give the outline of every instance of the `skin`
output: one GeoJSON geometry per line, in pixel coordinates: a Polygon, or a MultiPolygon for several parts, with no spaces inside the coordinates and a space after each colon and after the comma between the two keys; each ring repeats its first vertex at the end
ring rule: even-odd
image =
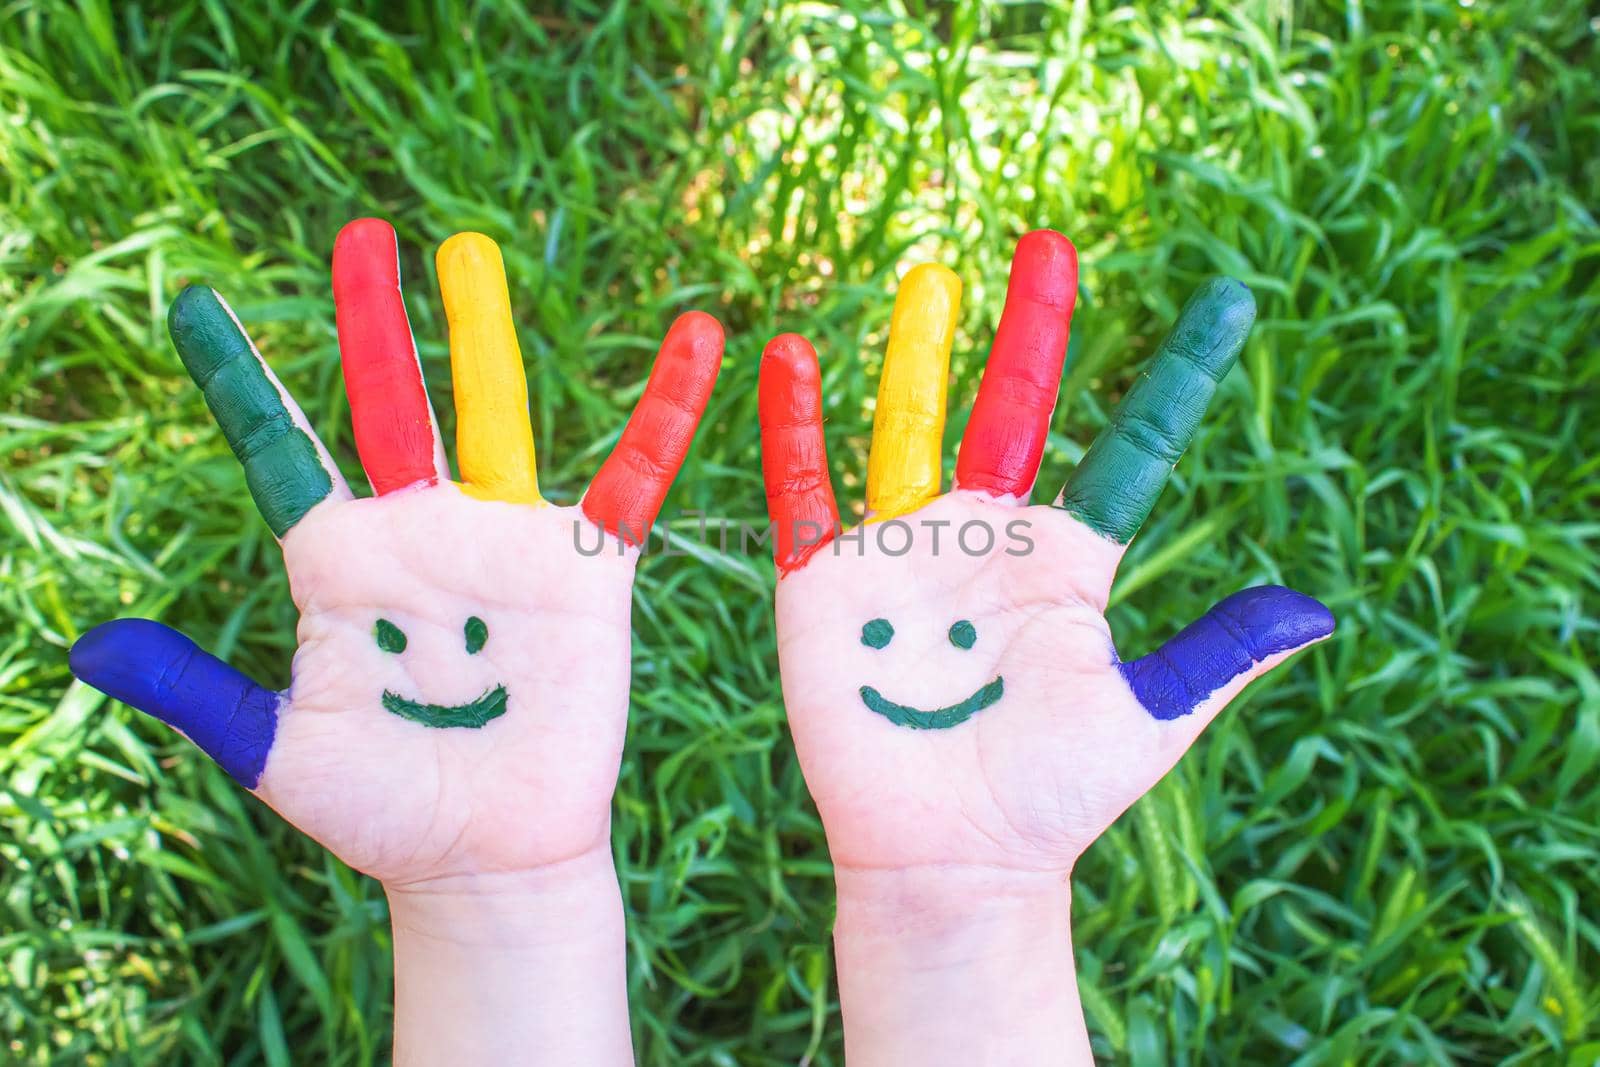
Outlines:
{"type": "Polygon", "coordinates": [[[359,451],[376,495],[356,498],[220,298],[204,288],[184,291],[169,317],[175,342],[245,469],[246,483],[280,541],[299,620],[291,686],[271,694],[156,622],[125,619],[101,625],[74,645],[71,665],[77,676],[183,730],[262,800],[351,866],[383,881],[395,938],[395,1062],[403,1064],[527,1062],[631,1064],[621,903],[609,846],[610,807],[624,739],[630,676],[630,605],[638,550],[615,531],[648,529],[685,455],[721,360],[722,330],[710,316],[689,312],[669,330],[634,421],[578,506],[554,507],[538,496],[523,376],[497,247],[481,234],[457,235],[439,253],[451,334],[463,482],[452,482],[400,300],[395,236],[387,224],[369,218],[348,225],[335,244],[334,283],[341,347],[359,451]]]}
{"type": "Polygon", "coordinates": [[[573,546],[573,524],[586,522],[576,507],[533,508],[475,499],[448,481],[431,487],[319,505],[283,539],[284,558],[300,619],[293,678],[257,794],[354,867],[398,888],[442,879],[463,881],[565,861],[607,845],[610,797],[620,759],[629,681],[630,599],[636,552],[581,556],[573,546]],[[383,707],[385,691],[427,704],[463,705],[500,686],[508,693],[507,714],[477,730],[423,728],[383,707]],[[465,652],[461,620],[474,611],[489,623],[489,640],[476,656],[465,652]],[[393,620],[408,637],[404,653],[385,653],[374,641],[375,618],[393,620]],[[471,557],[437,551],[438,544],[472,544],[471,557]]]}
{"type": "MultiPolygon", "coordinates": [[[[927,493],[927,479],[899,483],[899,470],[869,468],[867,524],[847,536],[784,538],[785,519],[838,514],[827,478],[816,355],[804,340],[789,334],[769,344],[762,367],[763,451],[779,573],[776,618],[784,699],[801,766],[825,827],[839,892],[835,941],[848,1061],[854,1066],[913,1063],[1016,1064],[1093,1062],[1071,965],[1070,880],[1075,861],[1109,825],[1172,767],[1216,714],[1252,680],[1332,630],[1332,617],[1310,598],[1272,587],[1229,599],[1153,658],[1123,665],[1105,617],[1109,590],[1126,546],[1242,343],[1254,307],[1242,285],[1221,280],[1203,286],[1102,441],[1090,450],[1084,473],[1052,504],[1028,504],[1063,367],[1077,259],[1065,237],[1041,230],[1019,244],[1004,314],[950,491],[897,515],[915,536],[877,537],[884,517],[871,503],[927,493]],[[899,721],[962,705],[997,680],[1004,686],[985,706],[940,722],[899,721]],[[995,531],[995,549],[975,555],[959,548],[958,532],[971,523],[995,531]],[[894,637],[880,649],[863,642],[864,626],[878,618],[894,626],[894,637]],[[976,631],[970,648],[955,647],[949,629],[963,619],[976,631]],[[867,690],[908,709],[898,717],[872,706],[867,690]]],[[[893,322],[919,322],[919,344],[890,348],[890,358],[921,361],[921,369],[886,366],[885,377],[938,376],[920,410],[897,412],[889,433],[920,427],[925,439],[897,445],[899,452],[924,456],[942,423],[949,309],[923,283],[900,292],[893,322]]]]}
{"type": "Polygon", "coordinates": [[[1041,504],[1023,508],[959,489],[923,507],[906,521],[947,522],[937,555],[927,537],[902,557],[887,556],[869,533],[864,548],[828,546],[778,584],[777,620],[785,702],[808,784],[826,823],[833,862],[844,867],[899,868],[957,863],[1028,872],[1065,872],[1088,845],[1177,761],[1211,709],[1164,724],[1144,709],[1114,665],[1114,642],[1103,614],[1120,548],[1059,509],[1041,504]],[[1003,697],[953,730],[902,730],[864,711],[858,688],[865,684],[917,709],[934,709],[960,701],[1000,676],[1006,682],[1003,697]],[[953,547],[955,529],[975,520],[999,531],[1020,518],[1035,544],[1031,554],[970,556],[953,547]],[[895,624],[895,638],[881,651],[860,644],[862,623],[881,615],[895,624]],[[979,637],[970,651],[952,648],[946,630],[957,619],[971,619],[979,637]]]}

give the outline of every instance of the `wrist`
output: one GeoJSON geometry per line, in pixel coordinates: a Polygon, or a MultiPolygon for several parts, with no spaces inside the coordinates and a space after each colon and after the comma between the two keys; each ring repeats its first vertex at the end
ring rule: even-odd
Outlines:
{"type": "Polygon", "coordinates": [[[871,921],[871,928],[860,931],[864,935],[887,933],[925,937],[960,933],[965,927],[996,921],[1003,917],[1044,916],[1053,912],[1070,915],[1070,871],[1024,871],[984,865],[931,864],[902,868],[835,866],[836,890],[840,907],[871,921]]]}
{"type": "Polygon", "coordinates": [[[621,898],[610,852],[598,849],[573,859],[523,872],[464,875],[385,887],[390,906],[395,966],[395,1063],[401,1064],[526,1062],[632,1064],[632,1050],[626,999],[625,944],[621,898]]]}
{"type": "Polygon", "coordinates": [[[835,941],[848,1061],[856,1065],[908,1062],[1039,1063],[1092,1063],[1077,993],[1070,931],[1070,883],[1068,873],[1006,871],[998,868],[943,866],[897,870],[837,869],[838,901],[835,941]]]}
{"type": "Polygon", "coordinates": [[[609,927],[613,918],[620,919],[620,909],[608,906],[619,897],[613,859],[607,847],[597,847],[576,856],[525,871],[479,872],[384,884],[394,936],[454,944],[464,949],[513,950],[525,944],[546,944],[552,939],[581,941],[609,927]]]}

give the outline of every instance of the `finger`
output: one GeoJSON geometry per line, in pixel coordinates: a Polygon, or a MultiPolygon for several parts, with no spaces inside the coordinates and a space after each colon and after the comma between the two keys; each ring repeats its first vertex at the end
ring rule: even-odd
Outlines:
{"type": "Polygon", "coordinates": [[[1191,741],[1241,689],[1292,653],[1331,635],[1336,623],[1330,611],[1317,600],[1281,586],[1263,586],[1244,590],[1225,599],[1154,652],[1118,667],[1140,704],[1157,720],[1176,723],[1176,729],[1191,741]]]}
{"type": "Polygon", "coordinates": [[[181,633],[150,620],[122,618],[93,628],[74,644],[69,655],[70,670],[81,681],[179,730],[246,788],[256,788],[274,739],[281,697],[199,648],[181,633]]]}
{"type": "Polygon", "coordinates": [[[955,488],[980,491],[1026,503],[1036,477],[1059,390],[1078,282],[1076,249],[1065,236],[1050,230],[1038,230],[1023,236],[1013,257],[1005,304],[958,457],[955,476],[955,488]]]}
{"type": "Polygon", "coordinates": [[[369,218],[352,221],[341,230],[334,244],[332,278],[340,352],[358,452],[374,491],[380,495],[415,485],[434,484],[449,473],[436,464],[441,449],[401,291],[395,230],[384,220],[369,218]]]}
{"type": "Polygon", "coordinates": [[[1255,305],[1250,289],[1233,279],[1215,278],[1204,284],[1186,303],[1175,326],[1117,410],[1109,426],[1096,438],[1064,489],[1058,504],[1091,528],[1123,545],[1130,541],[1152,508],[1172,469],[1193,438],[1216,387],[1235,362],[1254,319],[1255,305]]]}
{"type": "Polygon", "coordinates": [[[169,310],[168,328],[181,360],[200,389],[226,441],[242,465],[248,488],[262,517],[280,540],[313,506],[330,497],[349,499],[350,492],[329,455],[311,431],[305,418],[258,353],[231,310],[214,290],[192,285],[181,292],[169,310]]]}
{"type": "Polygon", "coordinates": [[[670,327],[658,353],[647,384],[617,444],[600,469],[583,498],[582,509],[588,518],[630,544],[642,544],[688,451],[716,379],[723,353],[723,330],[714,316],[693,310],[680,316],[670,327]]]}
{"type": "Polygon", "coordinates": [[[512,318],[502,258],[497,245],[483,234],[467,232],[449,238],[435,256],[449,328],[452,371],[457,413],[457,459],[466,492],[480,498],[532,504],[544,503],[538,492],[526,380],[512,318]]]}
{"type": "Polygon", "coordinates": [[[941,484],[941,457],[949,360],[960,301],[961,283],[953,272],[939,265],[925,264],[912,269],[901,282],[891,318],[890,333],[877,399],[868,465],[867,507],[870,518],[881,520],[910,512],[939,495],[941,484]]]}
{"type": "Polygon", "coordinates": [[[769,514],[773,528],[775,560],[780,577],[800,567],[821,547],[833,539],[839,528],[839,516],[829,475],[822,416],[820,369],[815,351],[802,336],[786,333],[769,342],[763,354],[759,378],[759,410],[763,468],[769,514]]]}

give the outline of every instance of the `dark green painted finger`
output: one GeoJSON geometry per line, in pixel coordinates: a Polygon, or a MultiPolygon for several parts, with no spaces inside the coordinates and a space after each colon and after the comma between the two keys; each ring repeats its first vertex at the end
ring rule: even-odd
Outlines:
{"type": "Polygon", "coordinates": [[[1173,467],[1194,436],[1218,383],[1234,364],[1255,317],[1253,293],[1241,281],[1214,277],[1201,286],[1187,302],[1172,330],[1114,414],[1110,425],[1099,434],[1067,483],[1059,505],[1096,531],[1123,544],[1129,542],[1154,506],[1173,467]]]}
{"type": "Polygon", "coordinates": [[[185,366],[200,389],[227,442],[244,469],[247,486],[263,518],[279,538],[339,485],[314,440],[296,421],[278,387],[230,310],[216,292],[203,286],[189,286],[175,300],[168,314],[169,333],[185,366]]]}

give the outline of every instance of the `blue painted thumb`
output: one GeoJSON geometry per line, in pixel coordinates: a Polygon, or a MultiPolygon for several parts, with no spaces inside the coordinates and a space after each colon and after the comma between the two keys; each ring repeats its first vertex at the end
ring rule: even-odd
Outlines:
{"type": "Polygon", "coordinates": [[[1142,705],[1158,720],[1173,720],[1189,714],[1207,698],[1275,654],[1293,651],[1330,635],[1336,626],[1331,612],[1317,600],[1281,586],[1263,586],[1244,590],[1229,596],[1150,655],[1117,666],[1142,705]]]}
{"type": "Polygon", "coordinates": [[[180,730],[241,784],[253,789],[258,783],[276,732],[279,696],[203,650],[180,632],[146,619],[120,619],[93,628],[74,644],[69,655],[70,670],[81,681],[180,730]]]}

